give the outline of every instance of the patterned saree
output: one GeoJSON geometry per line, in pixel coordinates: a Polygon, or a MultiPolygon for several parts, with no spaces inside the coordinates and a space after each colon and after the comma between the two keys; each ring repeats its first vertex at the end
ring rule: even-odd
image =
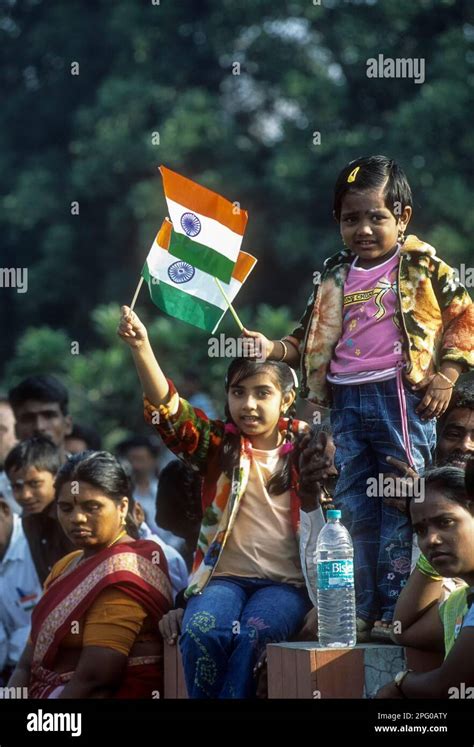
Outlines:
{"type": "MultiPolygon", "coordinates": [[[[71,630],[71,624],[86,615],[88,608],[102,591],[111,586],[123,592],[144,607],[156,628],[158,637],[158,623],[162,616],[172,608],[172,591],[167,572],[167,563],[162,551],[156,543],[146,540],[129,543],[120,543],[103,550],[81,563],[69,573],[67,568],[50,584],[33,612],[31,634],[33,652],[29,698],[56,698],[75,672],[58,673],[54,671],[55,658],[62,640],[71,630]]],[[[151,698],[154,692],[163,692],[162,650],[158,656],[129,657],[123,677],[112,697],[117,698],[151,698]]]]}

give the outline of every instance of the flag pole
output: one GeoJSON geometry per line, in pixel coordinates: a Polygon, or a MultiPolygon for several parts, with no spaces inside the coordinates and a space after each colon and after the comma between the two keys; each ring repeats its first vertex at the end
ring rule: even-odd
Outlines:
{"type": "Polygon", "coordinates": [[[135,291],[130,307],[131,311],[133,311],[136,302],[144,279],[143,276],[141,276],[135,291]]]}
{"type": "Polygon", "coordinates": [[[244,327],[239,318],[233,307],[222,286],[218,278],[214,277],[216,283],[228,306],[228,307],[241,331],[243,331],[244,327]]]}

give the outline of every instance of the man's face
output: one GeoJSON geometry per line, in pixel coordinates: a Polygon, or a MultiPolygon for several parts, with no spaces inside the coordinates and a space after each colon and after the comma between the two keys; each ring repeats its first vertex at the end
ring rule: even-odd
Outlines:
{"type": "Polygon", "coordinates": [[[82,439],[75,436],[74,437],[68,436],[65,440],[65,448],[69,454],[75,454],[83,452],[89,448],[86,442],[82,439]]]}
{"type": "Polygon", "coordinates": [[[449,413],[443,425],[438,442],[436,453],[436,461],[439,466],[449,465],[463,469],[465,469],[469,457],[474,455],[474,410],[467,408],[456,408],[449,413]]]}
{"type": "Polygon", "coordinates": [[[64,448],[64,438],[72,431],[72,424],[70,415],[63,415],[59,404],[55,402],[42,402],[35,400],[28,400],[18,406],[16,413],[16,433],[19,440],[24,440],[36,435],[42,435],[47,436],[60,448],[64,448]]]}
{"type": "Polygon", "coordinates": [[[156,468],[156,462],[154,457],[148,448],[140,446],[129,448],[126,456],[131,466],[135,478],[146,478],[152,476],[156,468]]]}
{"type": "Polygon", "coordinates": [[[16,443],[15,430],[15,419],[12,408],[6,403],[0,403],[0,469],[3,469],[4,462],[7,455],[16,443]]]}
{"type": "Polygon", "coordinates": [[[14,498],[23,509],[23,516],[43,511],[54,499],[55,495],[54,488],[54,482],[55,476],[50,472],[43,470],[41,471],[32,466],[16,470],[10,470],[8,477],[11,483],[14,498]]]}

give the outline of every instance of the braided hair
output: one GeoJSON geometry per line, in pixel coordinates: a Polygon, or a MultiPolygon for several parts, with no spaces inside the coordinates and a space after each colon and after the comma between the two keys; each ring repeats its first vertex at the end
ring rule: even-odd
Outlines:
{"type": "MultiPolygon", "coordinates": [[[[295,382],[293,372],[286,363],[275,361],[258,362],[247,358],[236,358],[231,363],[226,374],[225,385],[227,395],[231,386],[237,386],[242,380],[261,373],[268,373],[283,395],[295,390],[295,382]]],[[[279,495],[290,488],[292,466],[294,459],[295,435],[293,431],[293,425],[296,409],[295,401],[285,414],[288,419],[284,443],[280,447],[280,452],[283,457],[283,462],[281,470],[273,475],[267,484],[267,488],[270,494],[279,495]]],[[[225,410],[226,420],[221,452],[221,466],[222,470],[230,480],[233,480],[235,473],[239,466],[241,441],[241,433],[231,417],[229,406],[226,402],[225,410]]]]}

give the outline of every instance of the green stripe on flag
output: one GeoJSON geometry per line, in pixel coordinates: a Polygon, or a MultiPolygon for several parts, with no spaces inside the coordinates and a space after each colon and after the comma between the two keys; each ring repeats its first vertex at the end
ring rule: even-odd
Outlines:
{"type": "Polygon", "coordinates": [[[220,318],[224,314],[224,310],[164,282],[153,282],[146,262],[141,273],[148,285],[151,298],[155,305],[163,311],[171,316],[209,332],[213,331],[220,318]]]}
{"type": "Polygon", "coordinates": [[[169,253],[176,257],[185,261],[197,268],[213,276],[226,283],[230,282],[235,265],[235,261],[230,260],[222,254],[209,247],[189,238],[183,234],[172,231],[169,247],[169,253]]]}

